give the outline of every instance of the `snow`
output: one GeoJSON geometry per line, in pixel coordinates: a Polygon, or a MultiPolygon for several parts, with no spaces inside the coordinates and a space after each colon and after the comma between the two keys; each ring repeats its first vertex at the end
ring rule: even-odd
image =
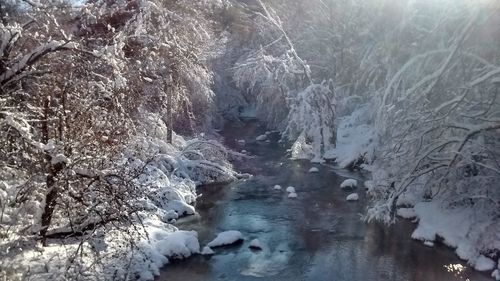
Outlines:
{"type": "Polygon", "coordinates": [[[423,244],[428,247],[434,247],[434,242],[432,241],[424,241],[424,243],[423,244]]]}
{"type": "Polygon", "coordinates": [[[202,255],[213,255],[215,253],[210,247],[206,246],[205,246],[201,252],[202,255]]]}
{"type": "Polygon", "coordinates": [[[291,159],[295,160],[296,159],[305,159],[309,160],[309,159],[313,158],[312,146],[306,142],[306,139],[303,133],[297,139],[292,146],[290,150],[291,152],[291,159]]]}
{"type": "Polygon", "coordinates": [[[474,268],[479,271],[489,271],[494,269],[496,265],[496,262],[489,258],[482,255],[481,255],[475,260],[474,264],[474,268]]]}
{"type": "Polygon", "coordinates": [[[349,194],[346,198],[347,201],[355,201],[359,200],[359,195],[356,193],[351,193],[353,194],[349,194]]]}
{"type": "Polygon", "coordinates": [[[183,231],[179,230],[179,231],[174,232],[165,237],[159,236],[157,234],[156,232],[149,232],[153,237],[157,236],[159,237],[154,248],[157,250],[161,251],[161,253],[169,257],[182,258],[186,258],[192,255],[192,254],[199,253],[200,247],[198,240],[198,236],[196,231],[183,231]]]}
{"type": "Polygon", "coordinates": [[[291,193],[295,193],[295,188],[292,186],[288,186],[286,189],[287,192],[291,193]]]}
{"type": "Polygon", "coordinates": [[[500,281],[500,269],[497,269],[493,271],[491,275],[491,277],[496,278],[494,279],[498,281],[499,279],[500,281]]]}
{"type": "Polygon", "coordinates": [[[263,134],[265,135],[259,135],[257,138],[256,136],[256,141],[265,141],[267,139],[267,135],[263,134]]]}
{"type": "Polygon", "coordinates": [[[275,185],[273,188],[276,190],[280,190],[283,188],[279,185],[275,185]]]}
{"type": "Polygon", "coordinates": [[[262,246],[259,240],[258,239],[254,239],[250,241],[249,248],[258,249],[262,249],[262,246]]]}
{"type": "Polygon", "coordinates": [[[448,246],[453,247],[460,258],[468,261],[471,266],[478,270],[492,270],[495,266],[495,262],[489,258],[482,255],[481,252],[477,246],[477,242],[470,235],[479,229],[483,229],[488,225],[487,222],[477,221],[472,210],[464,208],[448,209],[441,208],[439,200],[429,202],[421,202],[415,205],[414,210],[419,222],[417,227],[412,234],[413,239],[424,241],[435,241],[438,236],[443,239],[443,242],[448,246]]]}
{"type": "Polygon", "coordinates": [[[298,197],[297,194],[298,193],[292,192],[288,194],[288,198],[297,198],[298,197]]]}
{"type": "Polygon", "coordinates": [[[237,143],[241,145],[243,145],[247,142],[246,141],[242,139],[238,139],[240,140],[237,140],[237,143]]]}
{"type": "Polygon", "coordinates": [[[339,124],[337,130],[337,144],[335,148],[326,151],[324,154],[324,159],[335,159],[336,163],[342,168],[346,168],[356,161],[361,157],[363,157],[369,162],[373,157],[375,146],[375,129],[372,123],[373,117],[372,118],[374,107],[370,104],[366,104],[359,107],[349,115],[339,118],[339,124]]]}
{"type": "Polygon", "coordinates": [[[408,219],[412,219],[416,217],[417,216],[415,210],[412,208],[399,208],[397,211],[397,215],[403,218],[408,219]]]}
{"type": "Polygon", "coordinates": [[[207,244],[208,247],[216,247],[233,244],[244,239],[242,233],[238,231],[234,230],[230,230],[228,231],[222,232],[218,234],[216,238],[207,244]]]}
{"type": "Polygon", "coordinates": [[[315,167],[311,167],[313,168],[310,168],[308,172],[311,173],[315,173],[319,172],[319,169],[315,167]]]}
{"type": "Polygon", "coordinates": [[[342,188],[353,188],[357,187],[357,181],[354,179],[347,179],[343,181],[340,186],[342,188]]]}

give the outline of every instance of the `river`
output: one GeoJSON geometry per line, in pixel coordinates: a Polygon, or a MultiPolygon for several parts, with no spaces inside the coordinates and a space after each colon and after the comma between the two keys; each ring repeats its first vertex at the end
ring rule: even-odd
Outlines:
{"type": "Polygon", "coordinates": [[[245,237],[245,241],[237,245],[216,248],[213,256],[194,256],[186,260],[174,262],[164,267],[157,281],[235,280],[300,280],[369,281],[382,280],[407,281],[492,280],[488,275],[469,269],[464,261],[459,260],[450,248],[438,244],[431,248],[409,238],[415,225],[404,219],[389,227],[376,223],[364,223],[359,216],[365,212],[367,201],[362,185],[356,189],[361,199],[356,202],[348,202],[344,199],[350,193],[340,189],[340,183],[348,176],[363,182],[363,175],[337,169],[333,166],[312,164],[307,161],[293,161],[288,159],[285,149],[274,140],[269,143],[255,141],[256,136],[263,133],[264,128],[256,122],[249,122],[242,126],[229,125],[224,129],[225,145],[238,150],[246,150],[257,157],[234,163],[239,171],[251,173],[253,178],[224,185],[212,185],[200,187],[198,191],[202,195],[196,204],[198,214],[179,220],[177,226],[181,229],[198,231],[202,246],[214,238],[219,232],[227,230],[240,230],[245,237]],[[264,248],[260,251],[248,249],[249,240],[258,238],[264,248]],[[295,186],[298,198],[287,198],[286,186],[295,186]],[[312,166],[319,168],[319,173],[307,173],[312,166]],[[238,144],[237,139],[246,139],[246,145],[238,144]],[[282,190],[272,189],[275,184],[282,185],[282,190]]]}

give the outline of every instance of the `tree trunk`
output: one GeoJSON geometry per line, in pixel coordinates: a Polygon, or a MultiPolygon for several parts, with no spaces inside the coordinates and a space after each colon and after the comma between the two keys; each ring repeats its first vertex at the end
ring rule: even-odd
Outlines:
{"type": "MultiPolygon", "coordinates": [[[[46,238],[47,232],[51,222],[52,217],[56,204],[58,195],[58,191],[55,179],[57,174],[64,168],[64,164],[60,163],[52,164],[51,162],[52,158],[50,154],[46,153],[44,155],[44,159],[46,166],[47,177],[46,178],[46,187],[47,193],[45,197],[45,205],[44,210],[41,217],[41,224],[40,235],[42,239],[42,245],[46,247],[46,238]]],[[[42,139],[45,144],[50,139],[49,130],[50,104],[51,99],[48,96],[44,102],[44,119],[42,123],[42,139]]]]}
{"type": "MultiPolygon", "coordinates": [[[[171,86],[167,85],[167,142],[172,144],[173,126],[172,108],[173,104],[173,89],[171,86]]],[[[172,81],[171,77],[168,81],[172,81]]]]}

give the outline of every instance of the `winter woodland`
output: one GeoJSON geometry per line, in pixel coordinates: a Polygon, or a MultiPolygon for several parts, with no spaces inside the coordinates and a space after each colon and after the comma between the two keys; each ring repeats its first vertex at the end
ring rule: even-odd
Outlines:
{"type": "MultiPolygon", "coordinates": [[[[255,116],[282,137],[280,142],[290,150],[290,159],[309,159],[315,163],[335,163],[342,168],[369,171],[371,179],[364,183],[371,200],[362,219],[392,224],[402,217],[420,221],[412,237],[426,242],[440,238],[472,266],[498,274],[500,251],[500,2],[493,0],[207,0],[196,1],[126,0],[2,0],[0,6],[0,275],[4,280],[152,280],[171,258],[184,258],[201,252],[196,232],[177,229],[175,222],[179,217],[195,214],[196,188],[207,184],[228,182],[247,177],[233,169],[232,160],[244,161],[247,155],[226,148],[219,133],[226,122],[239,122],[242,109],[255,110],[255,116]]],[[[225,235],[240,238],[236,232],[225,235]]]]}

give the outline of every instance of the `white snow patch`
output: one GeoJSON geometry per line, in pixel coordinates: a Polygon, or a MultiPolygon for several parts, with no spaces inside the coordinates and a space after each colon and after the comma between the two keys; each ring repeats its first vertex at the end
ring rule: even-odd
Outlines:
{"type": "Polygon", "coordinates": [[[397,215],[403,218],[408,219],[412,219],[416,217],[417,216],[414,209],[412,208],[399,208],[397,211],[397,215]]]}
{"type": "Polygon", "coordinates": [[[494,279],[498,281],[499,279],[500,281],[500,269],[497,269],[493,271],[491,275],[491,277],[496,278],[494,279]]]}
{"type": "Polygon", "coordinates": [[[479,253],[476,245],[477,241],[469,237],[472,230],[478,228],[483,228],[488,224],[477,220],[473,210],[464,208],[445,209],[441,207],[442,202],[436,201],[430,202],[421,202],[415,205],[414,209],[416,216],[419,220],[418,226],[412,234],[413,239],[425,241],[435,241],[437,236],[441,237],[446,245],[455,248],[458,256],[462,259],[467,260],[469,264],[478,270],[492,270],[495,266],[495,262],[479,253]]]}
{"type": "Polygon", "coordinates": [[[358,159],[363,156],[369,162],[373,157],[375,146],[375,137],[376,135],[374,126],[371,124],[373,119],[373,106],[369,104],[366,104],[361,106],[350,114],[339,118],[339,124],[337,130],[337,144],[335,148],[326,151],[324,154],[324,159],[335,159],[335,160],[341,168],[345,168],[358,159]]]}
{"type": "Polygon", "coordinates": [[[265,141],[267,139],[267,135],[263,134],[265,135],[259,135],[257,138],[256,136],[256,141],[265,141]]]}
{"type": "Polygon", "coordinates": [[[279,185],[275,185],[273,188],[276,190],[280,190],[283,188],[279,185]]]}
{"type": "Polygon", "coordinates": [[[286,189],[287,192],[291,193],[295,193],[295,188],[292,186],[288,186],[286,189]]]}
{"type": "Polygon", "coordinates": [[[311,173],[315,173],[319,172],[319,169],[317,167],[314,167],[310,168],[308,172],[311,173]]]}
{"type": "Polygon", "coordinates": [[[244,239],[242,233],[238,231],[234,230],[230,230],[228,231],[222,232],[218,234],[216,238],[206,245],[209,247],[217,247],[232,244],[244,239]]]}
{"type": "Polygon", "coordinates": [[[353,188],[357,187],[357,181],[354,179],[347,179],[343,181],[340,186],[342,188],[353,188]]]}
{"type": "Polygon", "coordinates": [[[424,243],[423,244],[428,247],[434,247],[434,242],[432,241],[424,241],[424,243]]]}
{"type": "Polygon", "coordinates": [[[496,262],[489,258],[484,256],[485,255],[480,255],[474,262],[474,268],[479,271],[489,271],[494,269],[496,265],[496,262]]]}
{"type": "Polygon", "coordinates": [[[298,193],[292,192],[288,194],[288,198],[297,198],[298,197],[297,194],[298,193]]]}
{"type": "Polygon", "coordinates": [[[349,194],[346,198],[347,201],[355,201],[359,200],[359,195],[356,193],[351,193],[353,194],[349,194]]]}
{"type": "Polygon", "coordinates": [[[205,246],[201,252],[202,255],[213,255],[215,253],[210,247],[206,246],[205,246]]]}
{"type": "Polygon", "coordinates": [[[250,241],[249,248],[258,249],[262,249],[262,246],[259,240],[258,239],[254,239],[250,241]]]}

